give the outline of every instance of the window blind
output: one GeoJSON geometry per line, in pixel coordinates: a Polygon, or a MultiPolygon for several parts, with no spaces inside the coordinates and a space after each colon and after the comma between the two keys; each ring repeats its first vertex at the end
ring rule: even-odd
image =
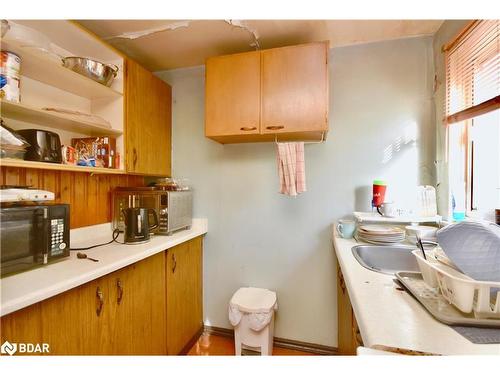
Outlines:
{"type": "Polygon", "coordinates": [[[500,20],[478,20],[471,23],[452,43],[444,47],[446,67],[446,119],[447,123],[463,121],[496,109],[500,107],[500,20]]]}

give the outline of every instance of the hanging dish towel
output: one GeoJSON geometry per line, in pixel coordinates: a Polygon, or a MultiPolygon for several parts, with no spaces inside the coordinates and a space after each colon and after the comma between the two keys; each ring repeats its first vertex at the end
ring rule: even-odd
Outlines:
{"type": "Polygon", "coordinates": [[[305,171],[304,150],[304,142],[291,142],[289,143],[277,143],[277,155],[278,171],[280,183],[280,193],[291,196],[295,196],[306,191],[305,171]]]}

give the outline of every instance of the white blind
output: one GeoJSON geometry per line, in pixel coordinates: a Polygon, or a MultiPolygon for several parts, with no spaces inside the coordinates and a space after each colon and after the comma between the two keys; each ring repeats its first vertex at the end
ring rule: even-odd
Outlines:
{"type": "Polygon", "coordinates": [[[498,108],[500,96],[500,20],[477,20],[467,30],[460,35],[446,51],[446,113],[448,122],[460,121],[478,115],[476,109],[480,109],[482,114],[498,108]]]}

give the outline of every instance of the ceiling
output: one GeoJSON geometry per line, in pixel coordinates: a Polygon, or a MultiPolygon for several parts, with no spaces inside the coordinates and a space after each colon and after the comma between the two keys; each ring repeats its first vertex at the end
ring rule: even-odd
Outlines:
{"type": "Polygon", "coordinates": [[[79,23],[99,36],[115,47],[136,60],[152,71],[158,71],[200,65],[204,64],[207,57],[254,50],[256,45],[263,49],[316,41],[330,40],[330,47],[335,47],[417,36],[430,35],[434,34],[442,24],[443,20],[243,20],[84,20],[80,20],[79,23]]]}

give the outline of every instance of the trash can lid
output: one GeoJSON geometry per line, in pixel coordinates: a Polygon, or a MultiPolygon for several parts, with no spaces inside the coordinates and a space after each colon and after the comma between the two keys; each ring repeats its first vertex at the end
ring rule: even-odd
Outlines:
{"type": "Polygon", "coordinates": [[[275,307],[277,299],[275,292],[267,289],[248,287],[238,289],[231,299],[230,303],[234,306],[237,306],[240,311],[251,313],[263,313],[272,311],[275,307]]]}

